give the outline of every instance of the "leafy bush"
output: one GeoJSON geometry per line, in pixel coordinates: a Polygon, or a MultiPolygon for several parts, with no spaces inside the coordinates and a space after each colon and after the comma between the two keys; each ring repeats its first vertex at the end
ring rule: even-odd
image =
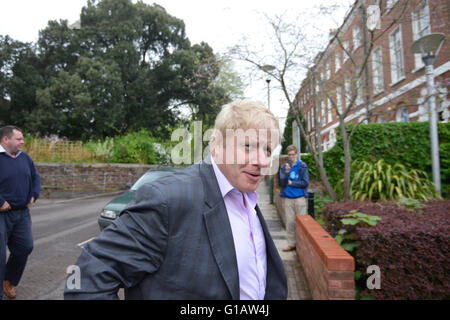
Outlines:
{"type": "Polygon", "coordinates": [[[154,143],[157,141],[144,128],[139,131],[137,132],[132,132],[120,137],[116,137],[114,143],[112,162],[121,163],[158,164],[158,155],[154,147],[154,143]]]}
{"type": "Polygon", "coordinates": [[[405,197],[427,201],[438,197],[434,184],[428,179],[426,173],[422,171],[413,169],[408,169],[403,165],[399,163],[392,165],[388,164],[382,159],[374,163],[363,161],[356,161],[352,163],[351,199],[364,201],[366,198],[372,200],[393,200],[405,197]]]}
{"type": "Polygon", "coordinates": [[[362,276],[358,278],[356,284],[362,296],[371,296],[377,299],[450,299],[450,281],[448,277],[450,273],[450,226],[448,222],[448,212],[450,212],[450,202],[441,200],[425,202],[420,214],[391,202],[369,202],[349,201],[342,203],[327,204],[323,212],[326,228],[332,236],[338,236],[340,229],[346,229],[348,233],[353,233],[353,241],[357,244],[351,254],[355,257],[356,270],[359,275],[365,275],[368,266],[377,265],[381,271],[381,289],[368,290],[366,286],[367,277],[362,276]],[[342,224],[342,220],[353,210],[373,216],[378,216],[382,219],[373,227],[358,225],[353,226],[342,224]]]}
{"type": "Polygon", "coordinates": [[[112,138],[107,137],[104,141],[100,141],[100,140],[96,142],[90,141],[84,145],[86,146],[86,147],[94,153],[96,159],[103,162],[107,162],[111,161],[114,155],[114,139],[112,138]]]}

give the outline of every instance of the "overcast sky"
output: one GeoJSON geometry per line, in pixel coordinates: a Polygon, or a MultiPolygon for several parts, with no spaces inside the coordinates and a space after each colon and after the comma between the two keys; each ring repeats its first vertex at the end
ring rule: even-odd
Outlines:
{"type": "MultiPolygon", "coordinates": [[[[269,31],[262,13],[272,16],[282,14],[295,16],[311,7],[320,3],[327,4],[334,0],[195,0],[167,0],[153,1],[145,0],[144,2],[150,4],[155,2],[165,7],[168,13],[181,19],[185,22],[187,34],[192,43],[206,42],[213,47],[215,52],[220,53],[241,41],[244,35],[249,35],[256,41],[264,41],[264,34],[269,31]]],[[[16,40],[27,42],[35,42],[38,38],[39,30],[45,28],[49,20],[67,19],[71,23],[79,19],[81,8],[86,4],[88,0],[0,0],[0,35],[7,35],[16,40]]],[[[246,93],[247,97],[267,102],[267,84],[263,81],[251,83],[246,93]]],[[[283,106],[282,97],[275,89],[271,93],[271,108],[277,116],[284,116],[286,112],[286,105],[283,106]]],[[[339,13],[334,21],[318,21],[318,25],[323,26],[325,31],[342,23],[343,13],[339,13]]],[[[354,0],[341,0],[349,4],[354,0]]],[[[301,83],[301,78],[297,83],[301,83]]]]}

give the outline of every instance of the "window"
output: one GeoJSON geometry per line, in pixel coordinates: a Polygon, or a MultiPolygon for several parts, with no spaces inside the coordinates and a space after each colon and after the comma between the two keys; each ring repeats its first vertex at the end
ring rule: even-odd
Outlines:
{"type": "Polygon", "coordinates": [[[402,39],[401,24],[389,35],[390,45],[391,71],[391,85],[396,83],[404,78],[404,67],[403,48],[402,39]]]}
{"type": "Polygon", "coordinates": [[[381,46],[379,46],[373,51],[372,56],[372,64],[373,90],[374,95],[379,93],[383,91],[384,87],[384,76],[383,72],[382,55],[382,50],[381,46]]]}
{"type": "Polygon", "coordinates": [[[328,110],[327,108],[328,121],[327,121],[328,123],[332,122],[332,110],[333,106],[332,108],[331,100],[328,98],[327,97],[328,110]]]}
{"type": "Polygon", "coordinates": [[[409,122],[409,115],[408,108],[406,107],[402,107],[397,110],[396,118],[397,122],[409,122]]]}
{"type": "Polygon", "coordinates": [[[337,108],[339,113],[342,114],[342,88],[339,86],[337,86],[336,89],[336,102],[337,108]]]}
{"type": "Polygon", "coordinates": [[[361,37],[360,31],[360,27],[359,26],[355,26],[353,30],[353,52],[361,45],[361,41],[360,37],[361,37]]]}
{"type": "Polygon", "coordinates": [[[341,51],[337,51],[335,55],[335,72],[336,72],[340,69],[341,65],[341,51]]]}
{"type": "Polygon", "coordinates": [[[346,78],[348,79],[345,79],[344,87],[345,91],[345,106],[348,107],[350,103],[351,97],[351,90],[350,79],[346,78]]]}
{"type": "MultiPolygon", "coordinates": [[[[414,41],[422,37],[431,33],[430,20],[429,12],[429,8],[426,0],[423,0],[418,6],[412,13],[412,19],[413,41],[414,41]]],[[[415,54],[415,70],[422,68],[424,65],[420,54],[415,54]]]]}
{"type": "Polygon", "coordinates": [[[327,80],[330,79],[331,74],[331,70],[330,63],[329,61],[326,65],[326,78],[327,80]]]}
{"type": "Polygon", "coordinates": [[[387,0],[386,7],[387,5],[387,9],[390,9],[391,8],[396,4],[397,0],[387,0]]]}
{"type": "Polygon", "coordinates": [[[348,40],[346,40],[342,42],[343,47],[344,51],[343,56],[343,62],[345,63],[349,57],[349,44],[348,40]]]}
{"type": "Polygon", "coordinates": [[[356,104],[357,106],[361,105],[363,102],[363,92],[362,81],[360,77],[355,83],[356,85],[356,93],[357,91],[356,104]]]}
{"type": "Polygon", "coordinates": [[[384,116],[378,116],[377,122],[380,123],[386,123],[387,121],[384,116]]]}

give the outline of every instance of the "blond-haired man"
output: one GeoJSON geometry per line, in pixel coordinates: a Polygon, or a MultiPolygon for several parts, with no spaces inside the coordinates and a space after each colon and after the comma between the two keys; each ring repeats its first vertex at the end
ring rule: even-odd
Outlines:
{"type": "Polygon", "coordinates": [[[86,246],[77,262],[81,276],[80,287],[66,288],[65,299],[117,299],[118,287],[125,287],[125,299],[287,299],[287,282],[283,265],[257,204],[257,195],[255,191],[263,177],[263,170],[270,165],[271,150],[279,143],[278,121],[262,104],[250,101],[237,101],[224,106],[216,119],[215,130],[211,143],[211,153],[205,160],[182,171],[143,186],[138,190],[132,203],[122,212],[120,217],[97,238],[86,246]]]}

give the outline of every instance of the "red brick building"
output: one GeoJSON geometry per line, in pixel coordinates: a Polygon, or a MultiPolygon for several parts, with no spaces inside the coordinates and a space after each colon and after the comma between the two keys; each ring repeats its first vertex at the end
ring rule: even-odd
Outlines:
{"type": "MultiPolygon", "coordinates": [[[[412,54],[410,47],[415,40],[429,33],[438,33],[449,34],[450,13],[449,0],[357,0],[339,29],[330,32],[330,40],[325,50],[316,57],[314,66],[310,69],[297,94],[295,102],[299,106],[306,123],[306,128],[313,141],[320,137],[317,146],[327,150],[333,146],[336,140],[336,130],[339,124],[336,109],[341,115],[348,111],[344,122],[428,121],[428,108],[425,69],[420,56],[412,54]],[[373,33],[369,32],[367,21],[370,17],[366,8],[372,5],[379,9],[380,19],[373,33]]],[[[440,121],[448,122],[450,118],[450,39],[446,39],[434,63],[435,86],[438,92],[436,102],[440,121]]]]}

